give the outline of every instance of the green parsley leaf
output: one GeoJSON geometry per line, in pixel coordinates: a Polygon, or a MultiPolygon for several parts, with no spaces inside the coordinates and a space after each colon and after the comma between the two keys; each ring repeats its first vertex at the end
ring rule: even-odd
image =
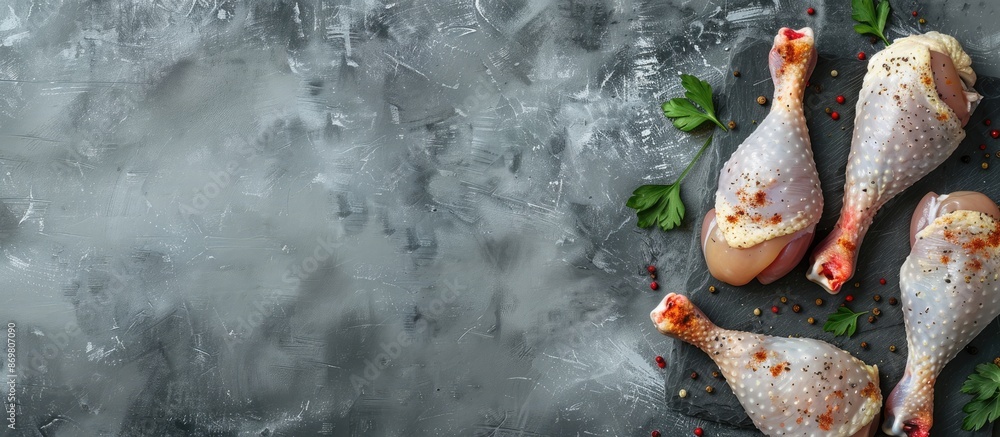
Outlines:
{"type": "Polygon", "coordinates": [[[626,206],[637,210],[638,220],[637,225],[643,229],[657,224],[664,232],[680,225],[685,215],[685,207],[680,196],[680,183],[713,140],[711,135],[707,140],[676,181],[670,185],[644,185],[637,188],[627,202],[626,206]]]}
{"type": "Polygon", "coordinates": [[[975,395],[976,397],[964,406],[963,410],[967,415],[963,420],[962,429],[968,431],[978,431],[988,422],[992,422],[1000,417],[1000,367],[993,363],[978,364],[974,373],[970,375],[961,388],[962,393],[975,395]]]}
{"type": "Polygon", "coordinates": [[[852,0],[852,18],[859,23],[854,26],[854,30],[860,34],[866,34],[875,36],[879,38],[888,46],[890,43],[884,35],[884,31],[890,12],[889,0],[880,0],[876,7],[875,0],[852,0]]]}
{"type": "Polygon", "coordinates": [[[715,113],[712,88],[707,82],[703,81],[692,75],[682,74],[681,79],[682,87],[686,90],[684,98],[675,98],[663,103],[661,107],[666,117],[672,119],[674,126],[683,131],[688,132],[700,126],[706,122],[711,121],[725,131],[726,127],[719,121],[715,113]],[[700,110],[696,105],[700,106],[700,110]]]}
{"type": "Polygon", "coordinates": [[[830,315],[823,327],[825,332],[831,332],[838,336],[846,334],[849,337],[853,336],[856,330],[858,317],[868,312],[856,313],[846,307],[839,307],[835,313],[830,315]]]}

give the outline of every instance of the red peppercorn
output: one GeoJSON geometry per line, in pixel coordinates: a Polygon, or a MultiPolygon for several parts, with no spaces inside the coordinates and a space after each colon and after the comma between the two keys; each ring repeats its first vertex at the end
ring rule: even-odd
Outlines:
{"type": "Polygon", "coordinates": [[[651,437],[661,437],[661,435],[660,431],[656,430],[655,430],[651,432],[651,437]]]}
{"type": "Polygon", "coordinates": [[[995,139],[1000,138],[1000,130],[995,129],[991,131],[990,132],[990,136],[995,139]]]}
{"type": "Polygon", "coordinates": [[[776,306],[772,306],[771,311],[776,314],[779,313],[779,308],[776,306]]]}
{"type": "Polygon", "coordinates": [[[881,285],[886,285],[887,281],[885,280],[887,279],[881,278],[879,281],[881,285]]]}
{"type": "Polygon", "coordinates": [[[979,146],[980,150],[984,150],[986,149],[986,145],[984,144],[982,144],[979,146]]]}
{"type": "Polygon", "coordinates": [[[807,12],[808,15],[814,15],[815,13],[815,9],[811,7],[809,7],[806,12],[807,12]]]}
{"type": "Polygon", "coordinates": [[[694,435],[698,437],[702,437],[704,434],[704,430],[700,427],[694,429],[694,435]]]}
{"type": "Polygon", "coordinates": [[[656,290],[659,288],[658,283],[655,281],[654,281],[649,284],[650,288],[655,291],[656,290]]]}
{"type": "Polygon", "coordinates": [[[989,119],[984,119],[983,121],[984,125],[989,126],[991,125],[991,120],[989,119]]]}
{"type": "Polygon", "coordinates": [[[911,12],[911,14],[913,17],[917,17],[918,16],[918,12],[915,10],[911,12]]]}
{"type": "Polygon", "coordinates": [[[664,362],[664,358],[663,357],[658,355],[658,356],[655,357],[655,361],[659,363],[660,362],[664,362]]]}
{"type": "Polygon", "coordinates": [[[852,302],[854,299],[853,295],[850,295],[850,294],[846,296],[845,299],[846,302],[852,302]]]}
{"type": "Polygon", "coordinates": [[[839,120],[840,116],[841,115],[837,112],[832,112],[830,115],[833,120],[839,120]]]}
{"type": "Polygon", "coordinates": [[[839,104],[844,104],[846,101],[845,97],[842,95],[838,95],[836,98],[836,102],[839,104]]]}
{"type": "Polygon", "coordinates": [[[650,265],[647,267],[647,271],[652,274],[656,272],[656,267],[652,265],[650,265]]]}
{"type": "Polygon", "coordinates": [[[858,60],[862,60],[862,61],[866,59],[866,55],[865,52],[859,52],[857,56],[858,60]]]}
{"type": "Polygon", "coordinates": [[[657,361],[657,366],[662,369],[666,367],[666,362],[664,361],[659,361],[658,363],[657,361]]]}

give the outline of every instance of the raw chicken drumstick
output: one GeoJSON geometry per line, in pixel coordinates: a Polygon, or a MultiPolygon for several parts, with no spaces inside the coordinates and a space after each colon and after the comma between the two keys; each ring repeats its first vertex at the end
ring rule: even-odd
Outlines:
{"type": "Polygon", "coordinates": [[[847,163],[843,205],[839,219],[832,233],[816,247],[812,259],[814,264],[806,277],[822,286],[830,293],[838,293],[842,285],[853,276],[858,250],[879,208],[939,165],[954,151],[965,136],[963,128],[981,97],[971,88],[977,79],[969,58],[955,38],[935,32],[898,39],[871,58],[856,107],[856,117],[851,151],[847,163]]]}
{"type": "Polygon", "coordinates": [[[650,315],[660,333],[689,343],[701,349],[713,359],[756,427],[768,436],[794,436],[865,437],[873,435],[878,426],[877,416],[882,404],[877,367],[868,365],[848,353],[820,340],[804,338],[785,338],[723,329],[715,325],[684,296],[670,293],[650,315]]]}
{"type": "Polygon", "coordinates": [[[903,377],[891,393],[886,404],[886,420],[883,426],[884,433],[896,436],[927,437],[933,422],[933,398],[936,378],[946,364],[1000,314],[1000,262],[1000,210],[993,201],[980,193],[958,192],[941,196],[931,193],[924,197],[917,209],[911,222],[912,248],[900,271],[900,289],[908,350],[907,361],[903,377]]]}
{"type": "Polygon", "coordinates": [[[702,248],[711,274],[721,281],[734,285],[744,285],[756,277],[765,285],[781,278],[797,265],[806,252],[823,209],[822,192],[812,152],[802,105],[804,90],[817,58],[812,30],[808,28],[797,30],[781,28],[774,40],[768,61],[775,89],[771,111],[756,130],[741,144],[721,170],[715,206],[704,218],[702,226],[702,248]]]}

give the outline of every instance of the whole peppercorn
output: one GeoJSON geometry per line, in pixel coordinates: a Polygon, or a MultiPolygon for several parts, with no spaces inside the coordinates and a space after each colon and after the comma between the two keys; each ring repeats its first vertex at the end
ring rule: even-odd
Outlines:
{"type": "Polygon", "coordinates": [[[687,390],[683,389],[680,389],[678,393],[678,396],[681,398],[686,398],[688,394],[687,390]]]}
{"type": "Polygon", "coordinates": [[[794,304],[792,308],[793,312],[798,313],[801,311],[801,306],[798,304],[794,304]]]}
{"type": "Polygon", "coordinates": [[[888,301],[890,305],[896,305],[898,301],[895,297],[890,297],[888,301]]]}
{"type": "Polygon", "coordinates": [[[875,316],[872,315],[868,317],[868,322],[870,323],[874,323],[876,319],[875,316]]]}
{"type": "Polygon", "coordinates": [[[879,302],[881,299],[881,295],[877,294],[873,296],[873,300],[876,302],[879,302]]]}
{"type": "Polygon", "coordinates": [[[830,114],[832,113],[832,109],[830,107],[826,107],[824,110],[824,111],[826,114],[830,114]]]}
{"type": "Polygon", "coordinates": [[[830,115],[833,120],[839,120],[840,116],[839,112],[835,112],[837,111],[833,112],[830,115]]]}
{"type": "Polygon", "coordinates": [[[815,305],[818,306],[824,305],[823,304],[823,300],[821,298],[817,298],[815,301],[815,305]]]}
{"type": "Polygon", "coordinates": [[[830,74],[832,78],[833,77],[837,77],[839,74],[837,70],[831,70],[830,74]]]}
{"type": "Polygon", "coordinates": [[[764,96],[762,95],[757,97],[756,102],[760,105],[765,105],[767,102],[767,98],[764,96]]]}
{"type": "Polygon", "coordinates": [[[720,373],[717,371],[713,371],[711,374],[713,378],[718,378],[720,377],[720,373]]]}
{"type": "Polygon", "coordinates": [[[657,269],[656,268],[654,265],[649,265],[647,268],[648,273],[653,274],[655,273],[657,269]]]}
{"type": "Polygon", "coordinates": [[[732,130],[736,129],[737,125],[735,122],[735,121],[730,120],[727,124],[727,125],[730,130],[732,130]]]}
{"type": "Polygon", "coordinates": [[[711,293],[716,293],[717,291],[716,287],[713,285],[712,285],[708,287],[708,291],[711,293]]]}
{"type": "Polygon", "coordinates": [[[892,352],[896,352],[896,346],[894,345],[890,345],[889,347],[889,351],[892,352]]]}
{"type": "Polygon", "coordinates": [[[733,76],[738,78],[739,76],[740,78],[741,74],[739,70],[734,70],[733,72],[733,76]]]}
{"type": "Polygon", "coordinates": [[[755,308],[753,312],[754,315],[756,316],[760,316],[762,312],[760,308],[755,308]]]}
{"type": "Polygon", "coordinates": [[[700,427],[694,429],[694,435],[697,437],[702,437],[704,436],[704,432],[702,428],[700,427]]]}
{"type": "Polygon", "coordinates": [[[692,380],[696,380],[698,377],[698,376],[697,372],[692,372],[690,375],[690,377],[692,380]]]}
{"type": "Polygon", "coordinates": [[[865,52],[859,52],[857,56],[858,60],[862,60],[862,61],[866,59],[866,55],[865,52]]]}
{"type": "Polygon", "coordinates": [[[657,275],[654,273],[652,273],[649,275],[650,279],[654,279],[653,280],[657,279],[657,275]]]}
{"type": "Polygon", "coordinates": [[[859,288],[861,284],[859,283],[861,282],[856,282],[852,285],[854,285],[854,288],[859,288]]]}
{"type": "Polygon", "coordinates": [[[867,350],[869,347],[868,343],[866,342],[862,342],[860,346],[862,348],[867,350]]]}
{"type": "Polygon", "coordinates": [[[990,131],[990,135],[993,139],[997,139],[1000,138],[1000,130],[995,129],[990,131]]]}
{"type": "Polygon", "coordinates": [[[981,168],[985,170],[989,168],[989,163],[987,162],[982,162],[981,164],[981,168]]]}
{"type": "Polygon", "coordinates": [[[978,354],[978,348],[970,345],[965,348],[966,352],[970,354],[970,355],[974,355],[978,354]]]}
{"type": "Polygon", "coordinates": [[[705,391],[708,393],[712,393],[714,390],[715,389],[711,386],[706,386],[705,391]]]}
{"type": "Polygon", "coordinates": [[[788,302],[788,298],[785,296],[783,296],[779,299],[781,303],[786,303],[788,302]]]}
{"type": "Polygon", "coordinates": [[[886,279],[882,278],[879,281],[880,285],[886,285],[887,282],[886,279]]]}
{"type": "Polygon", "coordinates": [[[873,308],[872,310],[872,314],[875,316],[880,316],[881,314],[881,310],[878,308],[873,308]]]}
{"type": "Polygon", "coordinates": [[[656,430],[655,430],[650,433],[651,437],[661,437],[661,435],[660,431],[656,430]]]}
{"type": "Polygon", "coordinates": [[[918,24],[924,25],[928,22],[927,21],[926,19],[921,17],[918,21],[920,23],[918,24]]]}
{"type": "Polygon", "coordinates": [[[772,312],[773,313],[778,314],[779,312],[779,308],[776,306],[772,306],[771,310],[772,312]]]}
{"type": "Polygon", "coordinates": [[[849,303],[854,301],[854,296],[850,294],[849,294],[845,297],[845,301],[849,303]]]}
{"type": "Polygon", "coordinates": [[[1000,366],[1000,357],[998,357],[994,359],[993,362],[995,365],[1000,366]]]}
{"type": "Polygon", "coordinates": [[[807,320],[807,323],[812,324],[810,325],[815,324],[815,319],[813,317],[809,317],[807,320]]]}
{"type": "Polygon", "coordinates": [[[806,9],[806,11],[808,15],[814,15],[816,11],[815,10],[814,8],[810,7],[806,9]]]}
{"type": "Polygon", "coordinates": [[[839,104],[843,104],[846,102],[846,98],[842,95],[838,95],[836,98],[836,102],[839,104]]]}
{"type": "Polygon", "coordinates": [[[659,287],[657,282],[655,281],[654,281],[650,283],[649,287],[653,290],[658,290],[659,287]]]}
{"type": "Polygon", "coordinates": [[[967,163],[971,162],[971,157],[968,155],[963,155],[960,159],[962,163],[967,163]]]}

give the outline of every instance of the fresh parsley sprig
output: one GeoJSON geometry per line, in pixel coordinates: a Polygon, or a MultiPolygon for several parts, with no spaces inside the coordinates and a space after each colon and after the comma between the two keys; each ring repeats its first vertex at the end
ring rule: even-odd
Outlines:
{"type": "Polygon", "coordinates": [[[846,334],[849,337],[853,336],[856,331],[858,317],[867,313],[867,311],[858,313],[854,312],[846,307],[839,307],[835,313],[829,316],[823,327],[824,332],[831,332],[838,336],[846,334]]]}
{"type": "Polygon", "coordinates": [[[725,131],[726,127],[716,117],[713,99],[713,92],[710,84],[692,75],[681,74],[681,85],[685,90],[685,98],[674,98],[662,104],[661,108],[665,116],[672,119],[674,126],[683,131],[689,132],[700,126],[706,122],[710,121],[725,131]],[[701,109],[696,107],[696,103],[701,109]]]}
{"type": "Polygon", "coordinates": [[[884,31],[890,12],[889,0],[852,0],[852,18],[859,23],[854,25],[854,30],[858,33],[863,35],[867,34],[880,38],[887,46],[891,44],[884,35],[884,31]],[[877,7],[874,1],[878,1],[877,7]]]}
{"type": "Polygon", "coordinates": [[[970,375],[961,388],[961,392],[977,396],[963,407],[963,411],[967,414],[962,423],[962,429],[966,431],[978,431],[988,422],[992,422],[1000,417],[1000,367],[993,363],[978,364],[974,373],[970,375]]]}
{"type": "MultiPolygon", "coordinates": [[[[638,218],[637,225],[643,229],[657,224],[664,232],[681,225],[686,210],[680,195],[681,182],[711,143],[713,136],[709,137],[675,182],[669,185],[643,185],[636,189],[626,203],[627,207],[636,209],[638,218]]],[[[685,92],[685,98],[675,98],[663,103],[661,107],[665,116],[671,119],[675,127],[685,132],[689,132],[710,121],[725,131],[726,127],[717,118],[713,101],[713,92],[710,84],[691,75],[683,74],[680,79],[685,92]]]]}

